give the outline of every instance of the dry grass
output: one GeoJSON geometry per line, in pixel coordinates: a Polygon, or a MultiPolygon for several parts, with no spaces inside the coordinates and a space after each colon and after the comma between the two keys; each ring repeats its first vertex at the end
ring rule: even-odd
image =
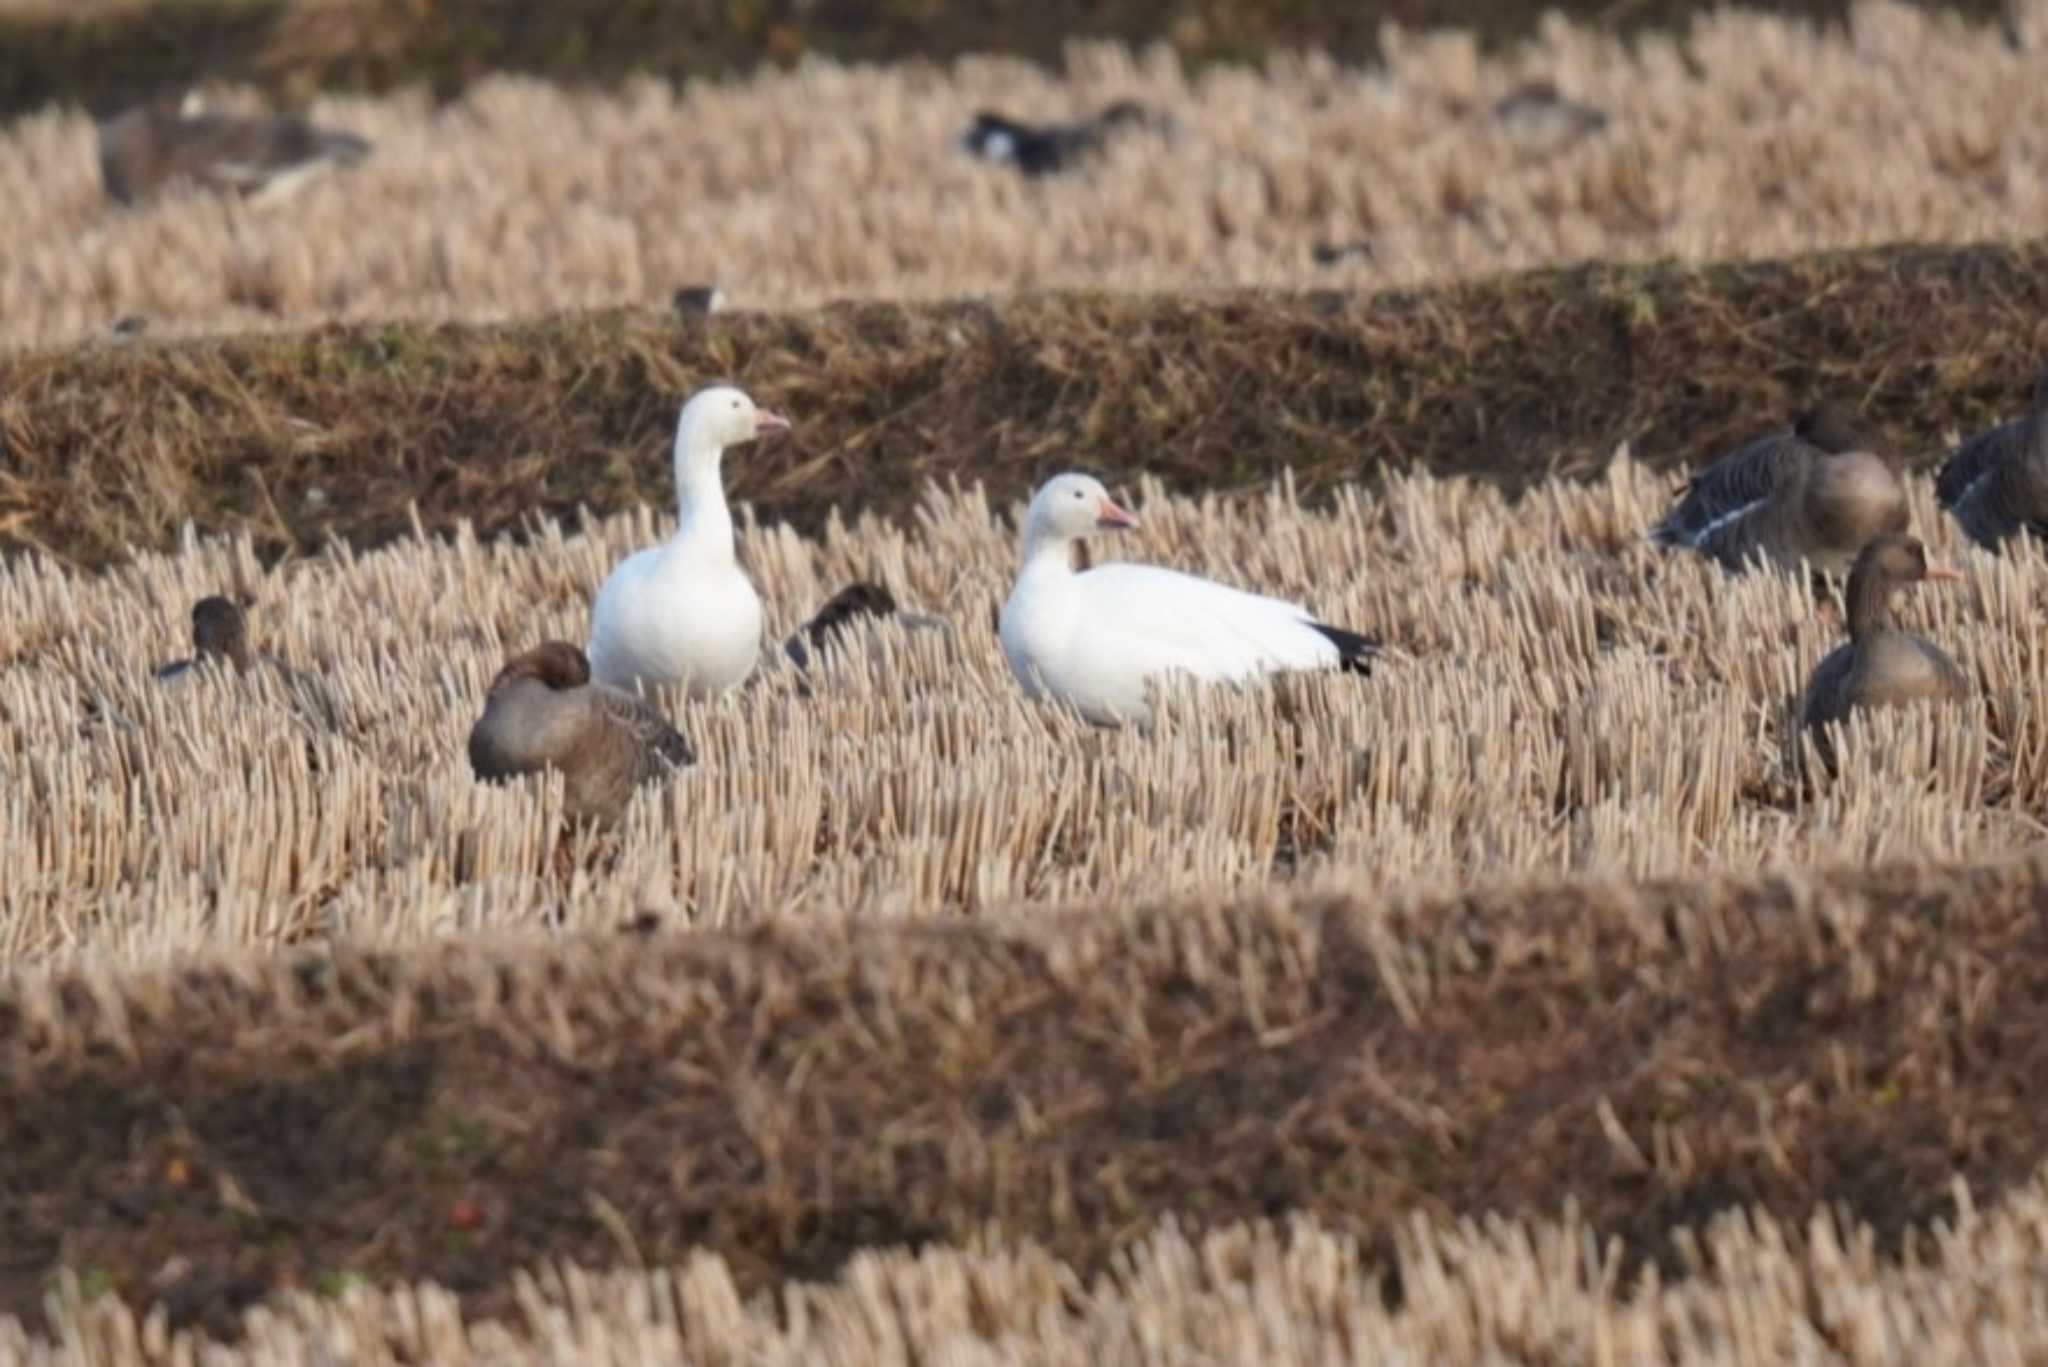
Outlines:
{"type": "Polygon", "coordinates": [[[521,1278],[515,1315],[467,1317],[456,1295],[431,1284],[293,1293],[247,1315],[240,1343],[224,1346],[106,1300],[87,1305],[75,1278],[62,1285],[52,1343],[0,1328],[0,1348],[27,1364],[164,1362],[182,1348],[217,1363],[323,1360],[368,1364],[564,1363],[675,1360],[766,1364],[935,1361],[1038,1364],[1425,1362],[1606,1361],[1728,1367],[1810,1357],[1846,1364],[1912,1363],[1940,1367],[2037,1361],[2048,1345],[2033,1299],[2048,1258],[2048,1206],[2037,1187],[1940,1231],[1933,1265],[1891,1266],[1872,1256],[1869,1241],[1819,1215],[1803,1228],[1737,1214],[1715,1220],[1698,1241],[1706,1273],[1671,1286],[1619,1284],[1593,1235],[1572,1219],[1526,1225],[1487,1218],[1440,1229],[1419,1222],[1400,1232],[1402,1307],[1385,1306],[1377,1269],[1356,1240],[1309,1219],[1235,1226],[1196,1238],[1170,1227],[1134,1245],[1126,1259],[1092,1282],[1032,1243],[953,1251],[861,1253],[836,1283],[782,1287],[775,1301],[743,1300],[723,1259],[705,1254],[672,1269],[597,1272],[554,1263],[521,1278]]]}
{"type": "Polygon", "coordinates": [[[862,304],[809,312],[723,315],[693,325],[650,311],[569,315],[528,324],[334,327],[296,335],[0,353],[0,554],[26,546],[92,568],[176,545],[182,525],[250,536],[260,557],[317,552],[332,538],[368,550],[420,526],[444,535],[466,520],[486,539],[519,531],[536,512],[566,520],[674,499],[667,457],[679,404],[700,385],[727,378],[798,421],[793,438],[732,464],[729,486],[770,520],[813,533],[846,509],[907,519],[926,480],[984,481],[992,499],[1022,498],[1050,472],[1081,464],[1121,478],[1152,473],[1177,490],[1249,492],[1291,469],[1310,500],[1394,473],[1475,474],[1517,493],[1550,474],[1597,475],[1622,441],[1652,470],[1701,462],[1823,396],[1855,403],[1884,447],[1930,469],[1955,437],[2018,412],[2048,345],[2048,242],[2010,247],[1879,249],[1742,265],[1582,267],[1384,295],[1030,296],[988,304],[862,304]]]}
{"type": "Polygon", "coordinates": [[[971,913],[1018,903],[1229,893],[1287,876],[1306,887],[1374,888],[1589,870],[1645,875],[1818,860],[1995,855],[2035,841],[2048,808],[2048,742],[2037,707],[2044,665],[2034,630],[2048,586],[2042,562],[1967,549],[1916,481],[1914,522],[1936,551],[1963,564],[1968,585],[1910,595],[1903,619],[1946,645],[1983,691],[1967,711],[1879,717],[1841,784],[1806,795],[1787,764],[1782,706],[1835,635],[1803,587],[1770,575],[1731,580],[1695,558],[1660,559],[1641,540],[1673,486],[1622,459],[1593,484],[1548,483],[1511,508],[1490,486],[1414,478],[1307,512],[1281,486],[1252,501],[1178,500],[1141,485],[1144,533],[1103,553],[1152,559],[1301,598],[1327,619],[1381,634],[1408,654],[1369,680],[1317,676],[1177,710],[1166,737],[1097,732],[1020,698],[990,628],[1014,572],[1013,535],[976,494],[929,493],[912,529],[867,521],[807,541],[784,529],[747,531],[742,546],[779,637],[849,577],[880,577],[906,605],[945,613],[953,635],[883,631],[806,699],[782,672],[678,718],[704,763],[633,810],[617,851],[579,849],[566,879],[553,853],[558,790],[479,788],[460,755],[485,685],[504,655],[550,635],[583,640],[589,596],[615,559],[659,530],[645,509],[572,537],[547,523],[526,544],[413,541],[260,571],[246,547],[207,543],[90,579],[26,557],[0,573],[0,616],[13,624],[0,663],[0,799],[10,875],[0,887],[0,953],[16,963],[82,954],[155,957],[218,944],[281,944],[324,934],[389,945],[555,917],[603,927],[652,907],[693,926],[744,926],[768,912],[833,920],[971,913]],[[256,591],[256,637],[324,674],[342,698],[343,734],[319,733],[226,679],[165,691],[149,667],[181,653],[192,599],[237,583],[256,591]]]}
{"type": "MultiPolygon", "coordinates": [[[[797,307],[840,296],[929,297],[1067,287],[1177,290],[1252,285],[1402,286],[1575,260],[1744,259],[1900,240],[1967,241],[1999,237],[2048,213],[2048,100],[2031,54],[2011,52],[1995,30],[1896,4],[1856,8],[1847,40],[1748,12],[1703,16],[1684,43],[1647,35],[1636,49],[1557,22],[1516,56],[1482,60],[1472,35],[1389,36],[1385,73],[1348,71],[1321,57],[1272,58],[1264,75],[1220,68],[1190,77],[1163,47],[1140,58],[1117,46],[1077,46],[1065,80],[1009,59],[862,69],[815,63],[730,84],[632,84],[618,94],[576,94],[515,78],[484,81],[438,112],[423,95],[320,101],[312,111],[376,142],[371,162],[274,212],[192,197],[135,213],[110,212],[99,190],[88,120],[56,110],[19,120],[0,143],[0,198],[17,207],[0,276],[0,343],[49,344],[96,335],[131,314],[173,333],[295,326],[325,319],[512,316],[553,309],[665,300],[676,286],[715,277],[736,306],[797,307]],[[996,103],[1028,116],[1068,116],[1125,95],[1171,110],[1179,135],[1130,139],[1089,174],[1041,186],[967,160],[949,144],[975,107],[996,103]],[[1616,116],[1604,134],[1550,155],[1521,145],[1486,117],[1490,102],[1537,74],[1616,116]],[[1318,267],[1311,245],[1364,238],[1373,255],[1318,267]]],[[[2042,29],[2042,0],[2021,19],[2042,29]]]]}
{"type": "MultiPolygon", "coordinates": [[[[1297,1332],[1529,1348],[1661,1325],[1708,1362],[1763,1352],[1766,1329],[1851,1354],[1876,1354],[1883,1293],[1952,1298],[1961,1322],[1925,1304],[1888,1329],[1938,1346],[2017,1288],[2033,1252],[2048,1131],[2033,1100],[2048,1047],[2048,948],[2038,912],[2048,867],[2039,857],[1966,866],[1904,866],[1649,884],[1522,882],[1459,895],[1276,897],[1233,907],[1194,897],[993,918],[962,926],[826,924],[794,914],[740,935],[596,934],[271,955],[220,951],[160,969],[16,973],[0,991],[0,1146],[9,1156],[0,1313],[34,1317],[60,1268],[176,1325],[232,1332],[239,1309],[273,1291],[430,1280],[458,1293],[471,1320],[534,1312],[519,1271],[547,1262],[654,1268],[694,1262],[724,1292],[687,1330],[708,1354],[758,1343],[780,1310],[785,1333],[833,1339],[889,1274],[863,1248],[1042,1249],[1063,1302],[1005,1284],[1002,1253],[982,1260],[978,1328],[1051,1333],[1243,1332],[1272,1314],[1171,1326],[1175,1293],[1135,1275],[1123,1251],[1172,1217],[1193,1234],[1222,1231],[1211,1276],[1244,1266],[1242,1221],[1290,1214],[1365,1243],[1366,1251],[1306,1234],[1285,1292],[1328,1298],[1297,1332]],[[1760,1244],[1733,1237],[1702,1267],[1701,1226],[1734,1206],[1769,1213],[1760,1244]],[[1817,1209],[1863,1229],[1802,1248],[1795,1235],[1817,1209]],[[2013,1197],[2007,1223],[1980,1226],[1958,1184],[1988,1204],[2013,1197]],[[843,1286],[799,1293],[816,1318],[792,1310],[789,1281],[837,1278],[843,1286]],[[1575,1205],[1579,1227],[1543,1227],[1575,1205]]],[[[2036,1332],[2002,1320],[1976,1326],[1986,1335],[2036,1332]]]]}

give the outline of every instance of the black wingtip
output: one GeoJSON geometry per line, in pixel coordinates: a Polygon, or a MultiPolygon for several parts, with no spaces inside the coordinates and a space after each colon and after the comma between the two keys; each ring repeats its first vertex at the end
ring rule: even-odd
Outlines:
{"type": "Polygon", "coordinates": [[[1370,675],[1370,660],[1381,652],[1381,644],[1364,635],[1344,629],[1317,622],[1309,622],[1312,628],[1336,645],[1339,651],[1341,671],[1370,675]]]}

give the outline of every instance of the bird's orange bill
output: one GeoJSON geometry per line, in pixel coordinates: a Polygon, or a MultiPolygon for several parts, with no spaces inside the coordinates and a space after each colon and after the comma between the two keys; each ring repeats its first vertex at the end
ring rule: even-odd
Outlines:
{"type": "Polygon", "coordinates": [[[1927,567],[1925,574],[1926,579],[1959,582],[1963,581],[1965,577],[1961,572],[1945,565],[1930,563],[1927,567]]]}
{"type": "Polygon", "coordinates": [[[763,409],[757,411],[755,419],[755,434],[757,438],[775,434],[787,434],[793,427],[789,419],[775,413],[763,409]]]}
{"type": "Polygon", "coordinates": [[[1135,515],[1124,509],[1108,498],[1103,498],[1098,511],[1098,527],[1106,529],[1125,529],[1138,527],[1139,523],[1135,515]]]}

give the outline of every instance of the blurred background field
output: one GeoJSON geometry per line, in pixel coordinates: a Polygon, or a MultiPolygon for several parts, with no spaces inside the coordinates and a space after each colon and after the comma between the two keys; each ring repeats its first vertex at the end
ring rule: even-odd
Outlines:
{"type": "MultiPolygon", "coordinates": [[[[134,97],[137,88],[211,78],[254,84],[273,97],[299,103],[321,90],[364,94],[417,84],[449,96],[481,76],[511,72],[578,85],[609,85],[635,73],[671,78],[741,75],[764,65],[786,66],[806,55],[863,63],[944,60],[971,53],[1000,54],[1057,67],[1072,39],[1165,44],[1191,63],[1256,61],[1276,51],[1316,49],[1352,66],[1379,59],[1384,24],[1467,30],[1488,48],[1504,48],[1532,34],[1548,12],[1616,36],[1679,32],[1710,7],[1693,0],[1646,0],[1621,6],[1596,0],[1381,0],[1359,5],[1333,0],[1057,0],[1031,5],[982,0],[747,0],[743,3],[568,0],[546,6],[491,0],[5,0],[0,18],[0,113],[70,100],[102,113],[134,97]]],[[[1961,0],[1938,8],[2019,33],[2027,0],[1961,0]]],[[[1844,0],[1795,0],[1772,10],[1820,24],[1839,23],[1852,7],[1844,0]]]]}
{"type": "MultiPolygon", "coordinates": [[[[631,78],[617,88],[579,90],[491,75],[444,104],[416,85],[382,97],[321,94],[308,106],[315,120],[369,138],[372,155],[277,206],[190,194],[112,213],[101,190],[87,110],[67,99],[15,120],[0,143],[0,194],[17,207],[0,277],[0,342],[23,346],[105,336],[121,322],[172,335],[398,317],[482,321],[601,306],[665,306],[678,287],[716,282],[736,309],[805,307],[840,298],[934,299],[1071,288],[1186,292],[1242,287],[1370,289],[1438,283],[1574,261],[1744,260],[1903,241],[1964,243],[2038,232],[2048,215],[2048,89],[2038,78],[2042,44],[2014,46],[1997,25],[1874,3],[1827,27],[1735,10],[1696,15],[1681,38],[1653,31],[1623,40],[1552,17],[1527,41],[1487,56],[1471,33],[1384,32],[1382,63],[1365,68],[1279,51],[1252,65],[1189,67],[1166,46],[1069,45],[1061,72],[1002,57],[851,67],[812,58],[716,83],[631,78]],[[1072,173],[1033,179],[964,156],[956,140],[979,107],[1050,121],[1087,117],[1120,98],[1158,113],[1161,126],[1126,129],[1072,173]],[[1501,102],[1538,80],[1606,118],[1589,130],[1500,114],[1501,102]]],[[[219,89],[219,108],[256,108],[254,91],[219,89]]],[[[2027,31],[2047,27],[2039,4],[2019,16],[2027,31]]]]}

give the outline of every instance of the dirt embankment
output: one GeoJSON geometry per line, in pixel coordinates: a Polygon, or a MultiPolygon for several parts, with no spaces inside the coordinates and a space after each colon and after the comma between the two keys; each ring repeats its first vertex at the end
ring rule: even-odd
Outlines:
{"type": "Polygon", "coordinates": [[[1886,1250],[1950,1207],[1957,1173],[1985,1203],[2038,1167],[2048,1135],[2027,1099],[2048,1059],[2048,946],[2037,913],[2044,868],[2021,862],[1654,885],[1520,886],[1459,897],[1231,910],[1190,905],[934,929],[771,927],[744,937],[620,934],[526,947],[449,944],[424,953],[341,952],[18,983],[0,999],[0,1144],[10,1156],[0,1200],[0,1310],[33,1318],[55,1269],[226,1333],[233,1309],[279,1286],[431,1277],[481,1313],[510,1309],[514,1268],[540,1261],[676,1263],[701,1246],[728,1259],[743,1295],[790,1277],[827,1277],[860,1246],[959,1244],[986,1230],[1036,1241],[1086,1274],[1170,1211],[1188,1229],[1298,1209],[1374,1238],[1407,1213],[1552,1218],[1574,1198],[1591,1228],[1677,1273],[1686,1265],[1676,1230],[1750,1202],[1795,1228],[1819,1205],[1872,1224],[1886,1250]]]}
{"type": "Polygon", "coordinates": [[[712,378],[731,378],[798,422],[795,438],[728,462],[729,487],[763,516],[814,529],[832,509],[903,513],[926,478],[981,480],[1007,498],[1061,467],[1090,466],[1118,477],[1151,470],[1181,488],[1247,488],[1292,465],[1308,490],[1401,468],[1478,475],[1517,489],[1546,473],[1597,470],[1622,440],[1656,466],[1701,460],[1824,392],[1859,405],[1884,440],[1930,463],[1946,437],[2020,412],[2048,338],[2048,246],[1959,249],[1906,248],[1729,267],[1595,267],[1534,273],[1415,293],[1029,298],[1003,304],[853,305],[790,315],[722,314],[690,323],[654,313],[571,316],[521,325],[331,328],[304,335],[0,354],[0,549],[38,548],[88,567],[171,542],[186,518],[211,531],[249,529],[267,554],[338,538],[365,546],[402,534],[414,513],[432,531],[470,519],[484,535],[514,529],[529,510],[560,514],[674,500],[667,453],[681,398],[712,378]]]}

